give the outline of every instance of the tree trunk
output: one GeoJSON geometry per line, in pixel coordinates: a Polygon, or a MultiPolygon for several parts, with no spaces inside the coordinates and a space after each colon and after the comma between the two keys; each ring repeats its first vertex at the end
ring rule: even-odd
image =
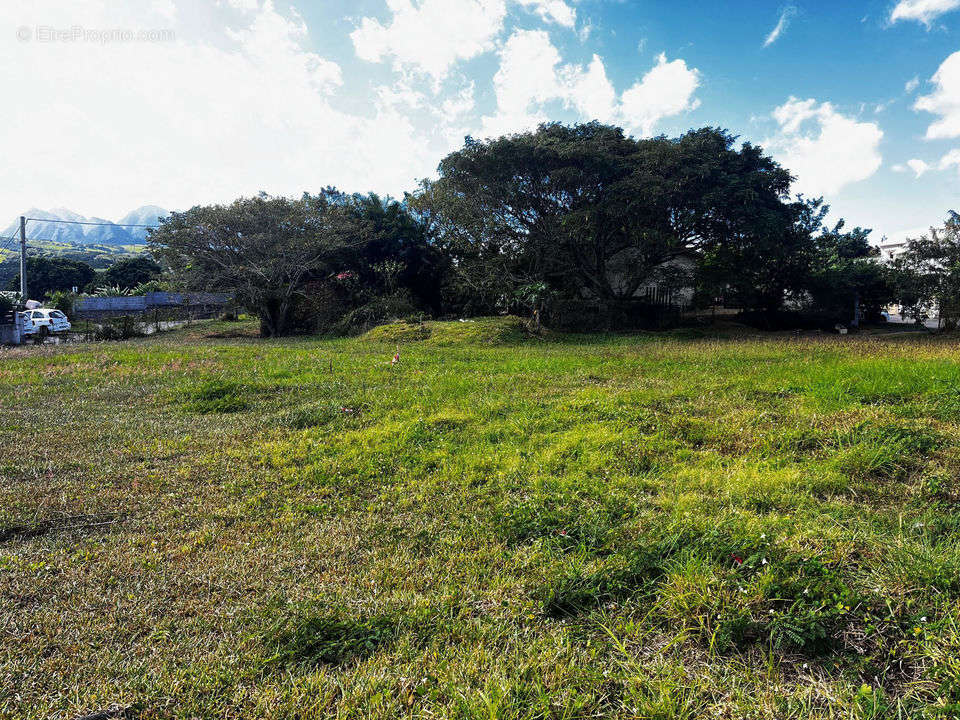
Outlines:
{"type": "Polygon", "coordinates": [[[260,316],[260,331],[261,337],[278,337],[284,335],[286,328],[286,318],[280,303],[275,300],[265,303],[261,309],[260,316]]]}

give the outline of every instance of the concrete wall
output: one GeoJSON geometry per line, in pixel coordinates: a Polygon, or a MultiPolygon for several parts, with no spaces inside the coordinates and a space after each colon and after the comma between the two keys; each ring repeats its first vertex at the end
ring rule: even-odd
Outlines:
{"type": "Polygon", "coordinates": [[[123,315],[148,313],[157,310],[182,309],[186,311],[209,310],[225,306],[230,303],[230,296],[223,294],[190,292],[190,293],[150,292],[143,296],[117,297],[88,297],[78,299],[74,305],[75,314],[81,318],[96,318],[123,315]]]}
{"type": "Polygon", "coordinates": [[[15,312],[4,317],[0,317],[0,344],[9,345],[19,345],[22,341],[22,320],[17,312],[15,312]]]}

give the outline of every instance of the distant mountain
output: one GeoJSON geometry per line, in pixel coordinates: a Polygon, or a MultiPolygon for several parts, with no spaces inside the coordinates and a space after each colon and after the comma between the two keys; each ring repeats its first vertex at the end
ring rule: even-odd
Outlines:
{"type": "MultiPolygon", "coordinates": [[[[66,208],[55,208],[48,211],[32,208],[22,214],[28,218],[27,231],[27,239],[46,240],[83,246],[88,245],[118,246],[144,243],[148,228],[140,227],[124,227],[124,225],[158,225],[158,219],[169,214],[168,210],[152,205],[146,205],[129,212],[116,222],[94,217],[87,217],[66,208]],[[102,224],[78,224],[80,223],[104,223],[102,224]]],[[[19,237],[19,217],[1,232],[5,237],[19,237]]]]}
{"type": "MultiPolygon", "coordinates": [[[[128,213],[117,222],[122,225],[148,225],[155,226],[159,224],[159,219],[167,216],[170,214],[168,210],[154,205],[144,205],[128,213]]],[[[136,242],[145,242],[147,232],[147,228],[126,228],[127,232],[134,238],[136,242]]]]}

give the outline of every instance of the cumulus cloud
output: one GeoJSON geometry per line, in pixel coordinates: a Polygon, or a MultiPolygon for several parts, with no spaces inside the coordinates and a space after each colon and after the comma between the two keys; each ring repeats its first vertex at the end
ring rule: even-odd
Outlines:
{"type": "Polygon", "coordinates": [[[932,169],[934,169],[926,162],[919,159],[910,159],[904,164],[893,165],[892,169],[896,172],[903,172],[912,171],[917,179],[918,179],[932,169]]]}
{"type": "MultiPolygon", "coordinates": [[[[391,56],[397,69],[408,68],[429,76],[436,82],[443,80],[457,62],[470,59],[494,48],[495,40],[503,28],[508,8],[506,0],[386,0],[391,19],[385,25],[373,17],[364,17],[351,36],[357,56],[371,62],[379,62],[391,56]]],[[[576,24],[576,11],[563,0],[510,0],[520,7],[535,13],[544,21],[571,28],[576,24]]]]}
{"type": "Polygon", "coordinates": [[[576,11],[563,0],[515,0],[522,6],[528,9],[535,11],[544,21],[554,23],[569,28],[574,28],[576,21],[576,11]]]}
{"type": "Polygon", "coordinates": [[[700,71],[695,68],[689,68],[683,59],[668,61],[665,54],[659,54],[655,67],[646,73],[642,79],[622,94],[621,118],[626,125],[644,135],[652,134],[657,124],[663,119],[696,109],[701,102],[693,96],[701,81],[700,71]]]}
{"type": "Polygon", "coordinates": [[[920,81],[919,76],[915,76],[907,82],[904,87],[904,91],[908,94],[912,93],[919,87],[920,81]]]}
{"type": "Polygon", "coordinates": [[[917,179],[918,179],[927,173],[935,170],[944,171],[954,167],[960,168],[960,149],[953,149],[948,152],[940,159],[936,165],[932,165],[920,159],[912,159],[903,164],[894,165],[892,169],[898,172],[903,172],[912,171],[917,179]]]}
{"type": "Polygon", "coordinates": [[[490,136],[530,129],[548,119],[545,108],[548,103],[557,102],[576,111],[581,120],[597,120],[624,124],[629,129],[648,136],[662,119],[696,108],[699,103],[693,96],[700,82],[699,70],[688,68],[684,60],[668,61],[663,53],[658,57],[657,64],[619,98],[607,75],[603,60],[595,54],[587,67],[577,64],[562,64],[562,58],[546,32],[522,30],[511,34],[500,53],[500,66],[494,78],[497,107],[496,114],[483,117],[483,134],[490,136]]]}
{"type": "Polygon", "coordinates": [[[907,161],[907,165],[914,173],[916,178],[919,178],[931,169],[930,165],[924,161],[919,159],[911,159],[907,161]]]}
{"type": "MultiPolygon", "coordinates": [[[[299,15],[278,11],[270,1],[232,0],[231,4],[177,0],[173,8],[147,0],[132,0],[108,9],[101,0],[38,0],[27,7],[0,3],[0,27],[51,25],[68,28],[171,27],[177,38],[171,41],[102,43],[18,41],[13,32],[0,35],[0,85],[18,102],[5,108],[0,137],[7,165],[18,169],[0,180],[3,219],[33,205],[70,207],[84,213],[113,217],[148,202],[176,209],[265,191],[294,195],[333,183],[349,189],[398,193],[431,172],[445,149],[439,129],[423,133],[398,106],[402,101],[388,96],[350,113],[336,108],[336,96],[344,90],[344,77],[339,65],[307,49],[307,28],[299,15]]],[[[416,102],[415,94],[407,94],[402,102],[416,102]]]]}
{"type": "Polygon", "coordinates": [[[357,56],[371,62],[379,62],[387,57],[393,57],[397,69],[408,67],[438,80],[444,79],[454,64],[493,49],[494,40],[501,30],[506,12],[506,0],[424,0],[416,4],[411,0],[386,0],[392,17],[386,26],[375,18],[364,17],[351,36],[357,56]]]}
{"type": "Polygon", "coordinates": [[[763,46],[767,47],[776,42],[787,29],[792,19],[797,13],[797,8],[793,6],[789,6],[782,11],[776,25],[766,38],[763,46]]]}
{"type": "Polygon", "coordinates": [[[939,116],[926,130],[926,139],[935,139],[954,138],[960,135],[960,50],[949,56],[940,66],[932,78],[935,88],[931,94],[919,97],[913,106],[917,111],[924,111],[939,116]]]}
{"type": "Polygon", "coordinates": [[[951,167],[956,167],[960,168],[960,149],[955,149],[950,151],[942,157],[939,163],[939,169],[943,170],[948,169],[951,167]]]}
{"type": "Polygon", "coordinates": [[[852,117],[840,114],[830,102],[819,103],[814,99],[802,100],[792,97],[787,102],[774,110],[773,116],[779,126],[779,132],[764,143],[777,159],[797,177],[797,190],[810,195],[833,195],[847,185],[869,178],[878,170],[882,163],[879,146],[883,133],[875,123],[861,122],[852,117]]]}
{"type": "Polygon", "coordinates": [[[902,20],[911,20],[920,22],[928,26],[939,16],[954,10],[960,7],[960,0],[900,0],[891,12],[890,21],[895,22],[902,20]]]}

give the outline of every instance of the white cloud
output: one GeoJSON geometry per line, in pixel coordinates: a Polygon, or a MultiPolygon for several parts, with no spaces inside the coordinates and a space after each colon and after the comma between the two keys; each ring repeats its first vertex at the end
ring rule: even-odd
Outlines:
{"type": "Polygon", "coordinates": [[[960,168],[960,149],[955,149],[950,151],[942,157],[939,163],[939,169],[944,170],[948,169],[953,166],[960,168]]]}
{"type": "Polygon", "coordinates": [[[422,131],[388,98],[349,113],[334,107],[334,96],[343,92],[344,75],[337,64],[306,49],[306,27],[297,14],[282,14],[269,2],[229,5],[177,0],[174,14],[149,0],[132,0],[108,9],[101,0],[38,0],[27,7],[0,3],[0,28],[48,24],[67,28],[164,27],[175,16],[176,41],[103,43],[18,41],[14,32],[0,35],[0,86],[17,104],[6,106],[0,126],[0,142],[7,165],[18,169],[0,178],[0,218],[6,219],[29,206],[68,206],[82,213],[114,218],[146,202],[177,209],[264,191],[291,195],[333,184],[349,189],[398,193],[411,187],[415,178],[429,175],[448,146],[443,139],[443,122],[422,131]]]}
{"type": "Polygon", "coordinates": [[[548,119],[544,106],[551,102],[557,102],[576,111],[580,119],[622,123],[630,130],[649,135],[660,120],[696,108],[699,102],[692,96],[699,84],[699,71],[688,68],[683,60],[667,61],[666,55],[660,54],[656,65],[618,99],[616,91],[609,79],[602,59],[595,54],[587,68],[577,64],[561,65],[561,56],[545,31],[520,30],[511,34],[500,53],[500,66],[494,78],[497,107],[496,114],[482,118],[483,135],[491,136],[531,129],[548,119]]]}
{"type": "Polygon", "coordinates": [[[915,76],[905,84],[904,90],[907,94],[911,94],[919,87],[920,81],[919,76],[915,76]]]}
{"type": "Polygon", "coordinates": [[[785,104],[775,109],[773,115],[780,127],[779,132],[764,143],[777,159],[797,177],[797,190],[810,195],[835,194],[846,185],[863,180],[873,175],[883,163],[878,146],[884,134],[875,123],[861,122],[837,112],[830,102],[819,104],[814,99],[802,100],[791,97],[785,104]]]}
{"type": "Polygon", "coordinates": [[[593,26],[592,21],[588,20],[582,24],[580,29],[578,32],[578,37],[581,43],[585,43],[589,38],[593,30],[593,26]]]}
{"type": "Polygon", "coordinates": [[[789,26],[790,22],[797,12],[797,7],[789,6],[782,11],[777,24],[769,34],[765,40],[763,46],[767,47],[776,42],[789,26]]]}
{"type": "Polygon", "coordinates": [[[411,0],[386,0],[392,15],[389,24],[385,25],[375,18],[365,17],[351,36],[357,56],[371,62],[378,62],[391,55],[398,69],[408,67],[431,77],[436,81],[444,79],[454,64],[493,49],[494,40],[501,30],[506,12],[505,0],[423,0],[416,4],[411,0]]]}
{"type": "MultiPolygon", "coordinates": [[[[351,36],[357,56],[364,60],[377,63],[391,56],[397,69],[408,68],[431,77],[436,84],[446,78],[455,63],[473,58],[494,48],[496,39],[502,30],[507,10],[507,0],[386,0],[391,15],[387,25],[372,17],[364,17],[351,36]]],[[[563,0],[510,0],[522,8],[535,13],[544,21],[573,29],[576,22],[576,11],[563,0]]]]}
{"type": "Polygon", "coordinates": [[[557,68],[561,60],[559,53],[552,44],[546,31],[516,31],[506,42],[500,53],[500,66],[493,79],[497,103],[497,112],[495,116],[484,117],[482,122],[484,135],[495,136],[533,127],[547,119],[538,106],[555,99],[566,99],[569,95],[568,89],[562,87],[557,68]]]}
{"type": "Polygon", "coordinates": [[[960,168],[960,149],[953,149],[946,153],[935,166],[919,159],[913,159],[909,160],[904,164],[900,164],[893,166],[893,170],[899,172],[913,171],[916,179],[918,179],[927,173],[935,170],[944,171],[954,167],[960,168]]]}
{"type": "Polygon", "coordinates": [[[914,172],[916,178],[919,178],[927,172],[932,169],[930,165],[924,161],[919,159],[909,159],[906,164],[908,168],[914,172]]]}
{"type": "Polygon", "coordinates": [[[960,136],[960,50],[947,57],[933,76],[932,81],[936,87],[931,94],[919,97],[914,104],[914,109],[941,116],[927,128],[926,139],[935,139],[954,138],[960,136]]]}
{"type": "Polygon", "coordinates": [[[563,0],[515,0],[523,7],[535,11],[544,21],[551,22],[569,28],[574,28],[576,21],[576,11],[563,0]]]}
{"type": "Polygon", "coordinates": [[[895,22],[902,20],[911,20],[921,22],[929,27],[933,20],[941,15],[960,8],[960,0],[900,0],[891,12],[890,21],[895,22]]]}
{"type": "Polygon", "coordinates": [[[665,54],[660,54],[657,59],[657,65],[645,74],[643,78],[622,94],[621,118],[630,129],[639,131],[642,135],[651,135],[659,122],[663,119],[696,109],[700,103],[693,95],[700,84],[700,72],[695,68],[689,68],[684,60],[678,59],[668,62],[665,54]]]}

